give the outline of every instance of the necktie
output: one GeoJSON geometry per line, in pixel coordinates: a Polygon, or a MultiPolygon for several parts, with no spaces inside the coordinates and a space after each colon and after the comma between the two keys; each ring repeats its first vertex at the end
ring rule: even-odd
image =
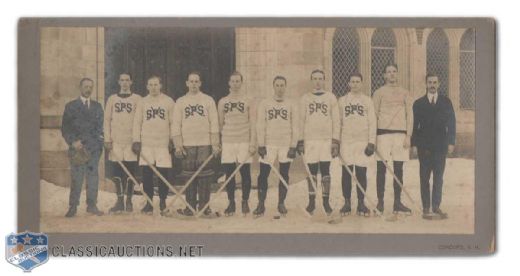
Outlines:
{"type": "Polygon", "coordinates": [[[89,107],[88,100],[85,100],[84,105],[87,110],[89,107]]]}
{"type": "Polygon", "coordinates": [[[435,105],[435,96],[432,96],[431,101],[431,105],[435,105]]]}

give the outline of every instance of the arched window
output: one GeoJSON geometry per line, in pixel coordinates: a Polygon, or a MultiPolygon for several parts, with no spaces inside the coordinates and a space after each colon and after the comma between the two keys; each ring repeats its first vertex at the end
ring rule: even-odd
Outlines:
{"type": "Polygon", "coordinates": [[[388,28],[377,28],[372,36],[371,43],[371,91],[372,93],[385,84],[384,75],[384,70],[386,65],[395,62],[396,39],[392,29],[388,28]]]}
{"type": "Polygon", "coordinates": [[[334,33],[333,42],[332,59],[333,57],[333,67],[332,92],[338,97],[345,95],[348,90],[349,75],[359,70],[359,36],[355,28],[337,28],[334,33]]]}
{"type": "Polygon", "coordinates": [[[427,73],[432,73],[438,75],[440,84],[439,87],[439,94],[449,96],[449,42],[446,34],[443,29],[439,28],[435,28],[429,35],[427,41],[427,73]]]}
{"type": "Polygon", "coordinates": [[[475,110],[475,29],[467,29],[463,35],[459,46],[460,48],[460,64],[459,62],[460,70],[460,108],[462,109],[475,110]]]}

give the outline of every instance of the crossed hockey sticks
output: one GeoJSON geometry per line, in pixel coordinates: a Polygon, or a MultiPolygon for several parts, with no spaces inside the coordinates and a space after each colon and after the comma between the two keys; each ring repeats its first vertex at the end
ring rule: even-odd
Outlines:
{"type": "MultiPolygon", "coordinates": [[[[195,213],[196,212],[192,206],[183,198],[182,197],[182,193],[185,189],[184,188],[179,191],[173,187],[169,181],[158,171],[156,167],[151,164],[145,155],[141,154],[143,153],[141,152],[140,156],[147,164],[158,177],[167,185],[170,190],[174,192],[174,202],[177,197],[181,198],[181,199],[191,211],[195,213]]],[[[191,185],[191,182],[187,183],[191,185]]],[[[170,206],[174,204],[172,202],[172,204],[170,206]]]]}
{"type": "Polygon", "coordinates": [[[208,157],[188,180],[183,187],[179,190],[173,190],[176,192],[172,201],[167,209],[169,210],[170,206],[171,208],[176,201],[179,197],[195,215],[197,212],[190,204],[186,202],[186,200],[181,196],[184,192],[191,184],[200,173],[214,157],[214,154],[210,154],[208,157]]]}
{"type": "Polygon", "coordinates": [[[376,208],[376,204],[372,200],[370,196],[368,196],[368,195],[361,185],[357,177],[354,173],[349,167],[347,163],[345,161],[340,155],[339,158],[342,164],[353,178],[355,183],[356,183],[357,188],[362,192],[364,196],[367,200],[371,208],[376,212],[378,216],[385,219],[385,221],[393,221],[397,220],[397,216],[389,217],[385,216],[383,213],[376,208]]]}
{"type": "MultiPolygon", "coordinates": [[[[115,158],[117,163],[120,165],[123,170],[127,175],[136,185],[139,184],[139,183],[124,164],[119,158],[115,152],[112,152],[112,154],[115,158]]],[[[148,202],[149,204],[153,206],[153,202],[143,190],[142,193],[142,194],[148,202]]],[[[127,184],[127,189],[128,187],[128,182],[127,184]]]]}
{"type": "Polygon", "coordinates": [[[382,160],[386,168],[392,175],[394,179],[398,184],[404,192],[405,194],[411,202],[414,207],[418,213],[419,214],[423,213],[420,207],[418,207],[417,203],[416,203],[408,192],[408,191],[404,186],[403,184],[394,173],[393,169],[391,169],[387,162],[382,156],[379,152],[380,151],[375,150],[376,155],[382,160]]]}
{"type": "Polygon", "coordinates": [[[246,164],[247,159],[251,157],[250,153],[245,159],[244,161],[239,164],[232,173],[224,182],[220,188],[216,191],[214,196],[205,204],[203,208],[198,211],[195,216],[198,219],[209,206],[212,200],[213,199],[214,199],[226,188],[228,184],[235,176],[239,171],[241,167],[245,164],[246,164]]]}

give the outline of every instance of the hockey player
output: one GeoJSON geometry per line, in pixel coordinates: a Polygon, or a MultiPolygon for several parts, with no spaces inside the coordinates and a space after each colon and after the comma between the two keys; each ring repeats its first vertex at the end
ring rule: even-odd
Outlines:
{"type": "MultiPolygon", "coordinates": [[[[132,149],[136,155],[140,155],[139,164],[142,168],[143,176],[143,189],[150,199],[153,199],[154,192],[153,181],[153,172],[149,165],[155,166],[162,175],[167,175],[168,169],[172,168],[172,162],[171,153],[173,149],[173,144],[171,143],[174,106],[174,100],[170,97],[161,92],[162,85],[160,77],[153,76],[148,79],[147,84],[148,95],[143,98],[137,109],[134,121],[133,132],[133,142],[132,149]]],[[[166,207],[166,200],[169,190],[166,184],[161,179],[159,186],[160,210],[162,214],[166,207]]],[[[153,207],[148,201],[141,212],[148,214],[153,213],[153,207]]]]}
{"type": "Polygon", "coordinates": [[[132,78],[129,73],[120,73],[118,82],[120,87],[119,92],[110,96],[106,103],[104,117],[104,145],[113,169],[113,175],[112,180],[115,184],[117,196],[116,204],[108,211],[113,213],[125,210],[124,196],[125,190],[127,195],[126,202],[126,212],[133,212],[132,198],[134,183],[131,181],[117,161],[121,161],[125,167],[126,166],[130,173],[134,175],[137,167],[137,156],[132,150],[132,131],[135,112],[138,105],[142,98],[140,95],[131,92],[132,78]]]}
{"type": "MultiPolygon", "coordinates": [[[[255,216],[260,216],[264,214],[265,210],[265,203],[268,185],[268,179],[272,165],[278,159],[280,173],[286,182],[289,183],[289,170],[291,162],[296,157],[296,148],[298,140],[298,116],[297,105],[285,98],[286,80],[283,76],[276,76],[273,81],[274,97],[265,99],[261,101],[257,109],[257,124],[258,146],[258,152],[260,156],[260,173],[258,177],[258,206],[253,212],[255,216]]],[[[287,188],[280,180],[279,187],[278,212],[284,216],[287,212],[284,202],[287,194],[287,188]]]]}
{"type": "MultiPolygon", "coordinates": [[[[367,167],[372,160],[375,149],[375,142],[377,123],[373,104],[370,97],[363,94],[362,86],[363,78],[360,73],[355,73],[350,76],[349,81],[350,92],[338,100],[341,122],[341,154],[342,158],[345,163],[342,167],[342,190],[345,201],[340,213],[344,215],[351,213],[351,203],[352,177],[349,171],[354,173],[361,186],[365,192],[367,188],[367,167]],[[345,166],[348,166],[350,170],[346,170],[345,166]]],[[[357,194],[358,202],[356,211],[358,215],[368,216],[370,212],[364,203],[364,193],[357,186],[357,194]]]]}
{"type": "Polygon", "coordinates": [[[305,155],[307,164],[314,180],[308,179],[309,189],[309,201],[306,211],[312,214],[315,208],[315,204],[316,192],[312,183],[317,183],[317,174],[320,170],[322,178],[321,181],[322,188],[323,206],[326,213],[330,215],[333,211],[329,203],[329,197],[331,182],[329,170],[331,160],[339,155],[339,140],[340,132],[339,111],[336,97],[332,93],[323,91],[324,85],[325,75],[322,70],[314,70],[311,74],[311,80],[314,87],[313,91],[303,95],[300,102],[300,139],[298,142],[298,152],[305,155]]]}
{"type": "MultiPolygon", "coordinates": [[[[378,203],[376,208],[383,214],[384,208],[384,200],[386,169],[384,161],[393,161],[393,171],[397,178],[404,184],[403,179],[403,165],[405,161],[409,160],[409,151],[413,126],[413,120],[412,101],[409,95],[409,91],[399,86],[397,78],[398,68],[396,64],[390,64],[385,67],[384,75],[386,84],[374,92],[373,97],[373,101],[377,118],[377,135],[376,139],[377,149],[382,158],[378,158],[377,165],[377,175],[376,179],[378,203]]],[[[394,202],[393,209],[394,213],[403,212],[408,214],[412,211],[401,202],[401,187],[394,178],[394,202]]]]}
{"type": "MultiPolygon", "coordinates": [[[[181,176],[188,180],[210,155],[216,156],[220,153],[219,124],[218,114],[215,102],[212,97],[200,91],[201,83],[200,73],[196,72],[190,72],[186,83],[188,90],[187,94],[179,98],[176,105],[173,129],[173,139],[175,146],[175,156],[182,159],[182,169],[181,176]]],[[[204,168],[186,190],[185,194],[187,203],[196,210],[201,209],[209,202],[210,196],[210,188],[213,178],[214,171],[210,168],[204,168]]],[[[193,212],[187,207],[176,211],[180,214],[187,216],[194,216],[193,212]]],[[[203,213],[206,216],[210,216],[212,211],[208,206],[203,213]]]]}
{"type": "MultiPolygon", "coordinates": [[[[231,75],[229,81],[229,94],[218,102],[218,108],[220,127],[222,139],[222,149],[221,162],[228,179],[235,169],[237,164],[242,162],[246,163],[240,169],[242,184],[242,195],[241,210],[244,215],[250,212],[248,201],[251,188],[251,171],[250,164],[252,159],[250,156],[256,152],[254,128],[251,103],[247,97],[240,89],[243,81],[243,77],[240,73],[235,71],[231,75]]],[[[236,209],[235,200],[235,191],[236,183],[234,177],[226,187],[229,203],[224,212],[227,216],[234,214],[236,209]]]]}

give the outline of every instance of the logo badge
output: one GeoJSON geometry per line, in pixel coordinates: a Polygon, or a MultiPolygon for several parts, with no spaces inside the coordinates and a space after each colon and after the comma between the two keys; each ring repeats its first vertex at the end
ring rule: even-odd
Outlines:
{"type": "Polygon", "coordinates": [[[6,237],[6,260],[10,263],[22,269],[26,272],[30,271],[34,268],[43,264],[48,261],[48,235],[41,233],[26,232],[18,233],[18,234],[13,233],[7,236],[6,237]]]}

